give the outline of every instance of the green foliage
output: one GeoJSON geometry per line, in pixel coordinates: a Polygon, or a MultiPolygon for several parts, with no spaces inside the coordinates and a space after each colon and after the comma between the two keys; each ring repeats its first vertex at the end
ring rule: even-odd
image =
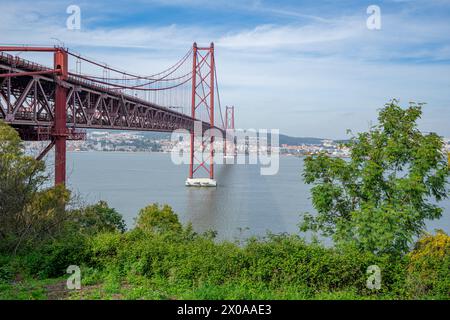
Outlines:
{"type": "Polygon", "coordinates": [[[425,235],[417,242],[413,251],[408,254],[409,261],[408,270],[408,284],[414,298],[425,296],[433,296],[448,299],[450,295],[450,237],[440,229],[435,235],[425,235]]]}
{"type": "Polygon", "coordinates": [[[0,220],[0,241],[1,247],[5,248],[14,249],[23,233],[25,231],[23,222],[24,218],[24,212],[28,206],[33,200],[39,187],[43,184],[46,179],[44,172],[44,165],[42,161],[37,161],[31,157],[25,155],[22,149],[22,144],[18,133],[8,125],[0,121],[0,220]]]}
{"type": "Polygon", "coordinates": [[[347,144],[351,149],[351,160],[347,161],[337,158],[331,158],[324,154],[307,157],[303,174],[305,182],[314,185],[311,190],[313,205],[318,215],[305,214],[301,227],[302,231],[310,230],[319,231],[326,236],[331,236],[338,244],[351,243],[370,252],[397,254],[407,252],[415,236],[420,235],[424,228],[424,220],[429,219],[438,219],[442,214],[442,209],[431,201],[439,201],[447,197],[446,181],[449,173],[443,151],[443,140],[434,133],[424,134],[419,131],[416,123],[422,114],[421,105],[412,103],[407,109],[402,109],[394,99],[379,112],[379,123],[368,132],[360,133],[347,144]]]}
{"type": "Polygon", "coordinates": [[[41,241],[57,236],[64,229],[65,213],[64,207],[70,197],[70,193],[62,186],[42,190],[42,186],[48,178],[45,174],[45,168],[44,163],[24,154],[21,141],[18,132],[0,120],[0,242],[0,252],[15,252],[29,245],[35,245],[41,241]]]}
{"type": "Polygon", "coordinates": [[[105,201],[100,201],[93,205],[89,205],[84,208],[73,210],[71,213],[79,231],[84,233],[93,234],[105,232],[111,232],[116,231],[121,232],[125,232],[126,226],[121,214],[117,212],[114,208],[110,208],[105,201]]]}
{"type": "Polygon", "coordinates": [[[177,216],[173,211],[171,207],[167,205],[161,207],[157,204],[153,204],[142,209],[141,209],[136,220],[136,228],[140,229],[146,232],[155,233],[161,233],[169,231],[174,232],[180,232],[182,228],[177,216]]]}
{"type": "Polygon", "coordinates": [[[47,286],[51,284],[56,280],[35,280],[29,279],[22,282],[12,284],[10,283],[0,283],[0,300],[43,300],[47,299],[46,285],[47,286]]]}
{"type": "MultiPolygon", "coordinates": [[[[92,235],[103,232],[114,231],[125,232],[125,224],[121,215],[102,201],[96,204],[79,209],[71,210],[65,210],[71,199],[70,192],[62,185],[46,189],[42,188],[43,184],[48,181],[48,176],[44,175],[45,168],[44,163],[24,154],[22,143],[18,133],[11,127],[0,120],[0,253],[7,254],[16,254],[20,252],[34,251],[39,257],[38,251],[49,247],[49,242],[54,242],[50,246],[59,245],[59,241],[64,241],[71,237],[74,239],[78,236],[82,238],[86,235],[92,235]]],[[[53,274],[57,271],[45,271],[46,274],[53,274]]],[[[63,246],[70,247],[70,243],[63,246]]],[[[61,269],[57,265],[55,270],[61,269]]]]}
{"type": "Polygon", "coordinates": [[[18,258],[22,267],[21,270],[24,274],[33,275],[42,279],[52,277],[59,277],[65,275],[69,265],[82,265],[87,260],[85,246],[86,239],[76,234],[72,236],[68,235],[62,238],[50,240],[24,255],[18,258]]]}
{"type": "Polygon", "coordinates": [[[70,192],[62,185],[57,186],[36,192],[32,202],[25,208],[23,215],[23,220],[19,222],[26,228],[21,234],[21,239],[23,239],[27,246],[35,246],[42,241],[44,241],[58,237],[64,234],[65,230],[65,225],[68,219],[68,218],[65,208],[70,199],[70,192]]]}
{"type": "Polygon", "coordinates": [[[0,283],[12,281],[15,275],[15,269],[11,257],[5,256],[0,256],[0,283]]]}
{"type": "MultiPolygon", "coordinates": [[[[401,260],[393,260],[386,256],[377,256],[354,247],[340,248],[325,248],[318,244],[308,244],[298,236],[278,235],[270,235],[264,239],[252,239],[244,246],[226,242],[218,243],[206,235],[191,235],[187,238],[181,230],[177,237],[168,227],[165,232],[154,233],[149,237],[147,232],[137,228],[124,234],[112,233],[98,234],[90,240],[87,256],[91,257],[91,266],[108,274],[112,273],[128,279],[138,277],[150,279],[163,279],[170,288],[181,286],[185,295],[185,288],[197,288],[196,297],[204,296],[234,298],[278,297],[283,296],[312,297],[318,292],[352,292],[359,295],[388,294],[402,294],[396,289],[403,286],[405,263],[401,260]],[[383,290],[374,293],[366,288],[367,267],[373,264],[379,265],[383,272],[383,290]],[[300,290],[296,293],[287,293],[285,288],[300,290]],[[267,289],[269,293],[263,294],[267,289]]],[[[194,297],[187,294],[188,299],[194,297]]]]}
{"type": "Polygon", "coordinates": [[[110,264],[114,265],[117,261],[117,256],[123,240],[123,236],[119,233],[115,232],[116,233],[100,233],[93,237],[89,238],[88,254],[90,258],[91,265],[95,267],[103,267],[110,264]]]}
{"type": "Polygon", "coordinates": [[[359,299],[448,298],[442,293],[449,280],[448,262],[444,262],[443,257],[448,257],[447,238],[440,236],[433,241],[421,240],[411,254],[403,258],[398,256],[375,254],[362,250],[354,245],[347,245],[336,248],[327,248],[317,243],[306,243],[300,236],[270,234],[261,239],[251,238],[243,245],[227,242],[217,242],[209,234],[201,235],[192,232],[190,227],[177,226],[173,233],[173,219],[167,219],[168,226],[159,225],[158,231],[138,228],[122,233],[115,231],[92,234],[76,233],[70,238],[51,241],[8,264],[8,258],[0,261],[0,268],[10,280],[12,275],[8,273],[12,266],[19,264],[22,274],[41,278],[63,276],[68,265],[73,264],[81,266],[83,293],[73,293],[71,298],[114,299],[318,299],[359,299]],[[367,267],[376,264],[382,271],[381,290],[371,290],[366,287],[367,267]],[[433,286],[430,290],[430,276],[433,286]]]}

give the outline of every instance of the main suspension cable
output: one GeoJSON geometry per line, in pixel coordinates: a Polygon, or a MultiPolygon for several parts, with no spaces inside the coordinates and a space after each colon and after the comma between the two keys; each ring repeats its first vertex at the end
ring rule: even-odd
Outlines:
{"type": "Polygon", "coordinates": [[[105,81],[91,79],[91,78],[80,75],[70,72],[68,74],[74,77],[77,77],[90,81],[97,83],[103,84],[108,86],[112,86],[118,88],[124,89],[128,89],[142,91],[159,91],[171,89],[178,87],[186,83],[192,79],[192,76],[180,83],[172,86],[160,88],[141,88],[139,87],[143,85],[135,86],[126,86],[117,84],[113,84],[105,81]]]}
{"type": "Polygon", "coordinates": [[[154,80],[159,81],[156,77],[165,73],[175,68],[177,68],[185,62],[192,52],[193,51],[192,47],[177,63],[161,72],[148,76],[142,76],[123,71],[119,70],[120,69],[110,67],[105,64],[102,64],[91,59],[86,58],[80,55],[67,50],[68,54],[76,58],[92,64],[105,69],[124,75],[131,77],[132,78],[118,79],[115,80],[134,80],[139,79],[150,80],[154,80]]]}
{"type": "Polygon", "coordinates": [[[222,112],[221,102],[220,98],[218,82],[217,78],[217,74],[215,60],[214,61],[214,68],[215,80],[217,96],[219,107],[220,115],[222,123],[223,128],[225,128],[225,125],[222,112]]]}

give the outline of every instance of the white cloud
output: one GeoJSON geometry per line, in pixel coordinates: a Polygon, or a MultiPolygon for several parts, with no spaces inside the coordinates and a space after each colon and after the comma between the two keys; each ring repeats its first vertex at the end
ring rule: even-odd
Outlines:
{"type": "Polygon", "coordinates": [[[360,28],[356,28],[355,21],[346,21],[345,23],[335,24],[296,26],[290,25],[286,26],[264,25],[258,26],[251,30],[247,30],[222,37],[217,44],[221,46],[238,50],[244,49],[290,49],[295,48],[307,50],[307,46],[312,45],[321,45],[332,42],[341,41],[358,36],[361,32],[360,28]]]}

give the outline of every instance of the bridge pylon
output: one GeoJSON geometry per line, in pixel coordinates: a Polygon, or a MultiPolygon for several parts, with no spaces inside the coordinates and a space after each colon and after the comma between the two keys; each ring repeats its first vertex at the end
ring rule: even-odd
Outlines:
{"type": "MultiPolygon", "coordinates": [[[[227,136],[230,132],[235,130],[234,111],[234,106],[226,106],[225,109],[225,129],[227,136]]],[[[225,159],[232,158],[236,157],[237,153],[236,144],[236,138],[234,134],[232,135],[233,139],[232,143],[233,149],[233,150],[231,154],[232,155],[228,154],[228,137],[225,137],[224,142],[224,157],[225,159]]],[[[227,163],[226,160],[225,163],[227,163]]]]}
{"type": "Polygon", "coordinates": [[[186,182],[186,186],[216,186],[216,182],[214,179],[214,131],[215,126],[214,111],[215,72],[214,45],[212,42],[209,47],[199,47],[194,42],[193,47],[192,86],[191,117],[196,119],[199,113],[206,111],[208,118],[210,136],[204,137],[204,128],[201,129],[201,137],[197,136],[193,126],[190,131],[190,159],[189,176],[186,182]],[[209,144],[209,156],[205,159],[203,156],[207,144],[209,144]],[[206,172],[207,177],[194,177],[202,170],[204,176],[206,172]],[[202,156],[200,159],[196,156],[196,150],[200,149],[202,156]],[[200,147],[196,148],[196,142],[201,139],[200,147]]]}

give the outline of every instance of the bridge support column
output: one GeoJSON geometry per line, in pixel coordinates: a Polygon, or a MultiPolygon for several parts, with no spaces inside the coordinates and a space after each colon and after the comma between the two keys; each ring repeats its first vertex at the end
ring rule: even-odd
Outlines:
{"type": "Polygon", "coordinates": [[[57,85],[56,93],[55,106],[55,116],[54,131],[53,135],[55,140],[55,185],[61,184],[65,184],[66,180],[66,140],[67,136],[66,117],[66,89],[60,85],[57,85]]]}
{"type": "Polygon", "coordinates": [[[53,135],[55,143],[55,185],[64,184],[66,183],[66,151],[67,129],[67,111],[66,106],[67,90],[64,86],[63,81],[67,79],[68,71],[67,63],[68,63],[67,51],[60,49],[55,52],[54,59],[56,69],[60,69],[61,71],[57,78],[56,82],[54,120],[53,135]]]}

